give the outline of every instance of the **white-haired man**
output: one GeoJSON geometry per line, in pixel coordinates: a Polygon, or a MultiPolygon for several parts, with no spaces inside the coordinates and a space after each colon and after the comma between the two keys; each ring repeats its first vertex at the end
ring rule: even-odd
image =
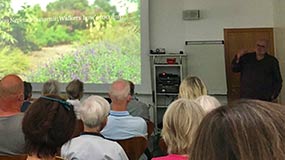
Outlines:
{"type": "Polygon", "coordinates": [[[127,110],[127,105],[131,98],[129,81],[123,79],[119,79],[112,83],[112,84],[109,91],[109,97],[110,97],[112,101],[110,115],[108,116],[108,120],[107,124],[103,130],[102,129],[101,134],[105,137],[109,139],[118,140],[127,139],[132,137],[141,136],[146,136],[147,134],[147,126],[145,120],[143,119],[144,118],[131,116],[127,110]]]}

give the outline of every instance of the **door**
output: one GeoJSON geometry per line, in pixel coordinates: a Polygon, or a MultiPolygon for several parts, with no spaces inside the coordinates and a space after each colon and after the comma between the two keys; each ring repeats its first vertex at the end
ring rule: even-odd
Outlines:
{"type": "Polygon", "coordinates": [[[247,49],[250,51],[254,51],[256,41],[259,39],[267,39],[269,42],[269,54],[274,55],[274,49],[273,32],[273,28],[240,28],[234,29],[230,28],[232,29],[224,29],[224,37],[225,57],[227,85],[227,92],[228,100],[229,102],[233,100],[238,99],[240,96],[239,92],[240,90],[240,75],[239,73],[235,73],[231,71],[231,62],[237,52],[241,49],[247,49]]]}

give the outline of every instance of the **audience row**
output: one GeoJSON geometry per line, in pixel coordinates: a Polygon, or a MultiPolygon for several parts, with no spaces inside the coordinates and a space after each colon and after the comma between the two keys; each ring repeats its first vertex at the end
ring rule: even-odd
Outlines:
{"type": "MultiPolygon", "coordinates": [[[[150,119],[147,105],[138,101],[134,94],[134,83],[120,78],[112,83],[108,94],[110,102],[103,97],[95,95],[88,97],[81,102],[83,95],[83,83],[78,80],[71,81],[66,88],[67,97],[63,98],[59,95],[58,82],[51,80],[44,84],[42,95],[30,104],[24,104],[31,99],[31,84],[22,81],[17,75],[7,75],[0,80],[0,155],[11,155],[27,154],[27,159],[53,159],[57,156],[67,159],[120,159],[124,160],[130,158],[126,151],[117,141],[134,137],[141,137],[148,138],[147,123],[150,119]],[[80,135],[73,136],[79,120],[83,123],[83,129],[80,135]],[[19,113],[21,105],[23,113],[19,113]]],[[[219,101],[211,96],[207,95],[207,90],[205,85],[198,77],[188,76],[181,83],[178,98],[169,105],[163,117],[163,124],[161,136],[167,148],[168,155],[161,157],[155,157],[154,160],[180,159],[203,160],[246,160],[251,159],[261,160],[274,159],[281,160],[285,159],[285,128],[283,124],[285,120],[285,107],[279,104],[255,100],[244,99],[221,105],[219,101]]]]}

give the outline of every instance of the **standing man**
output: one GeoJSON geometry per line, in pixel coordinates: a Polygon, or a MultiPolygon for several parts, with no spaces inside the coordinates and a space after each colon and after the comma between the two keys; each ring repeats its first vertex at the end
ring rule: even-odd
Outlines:
{"type": "Polygon", "coordinates": [[[20,108],[23,103],[24,99],[24,84],[22,80],[16,75],[10,74],[12,75],[8,75],[1,79],[0,84],[0,155],[15,155],[24,154],[24,143],[25,145],[24,136],[22,130],[22,121],[24,114],[20,112],[20,108]]]}
{"type": "Polygon", "coordinates": [[[268,54],[268,40],[257,40],[256,45],[255,52],[249,53],[245,50],[239,51],[232,61],[232,72],[240,72],[240,98],[257,99],[268,101],[274,101],[278,96],[282,87],[282,80],[280,72],[278,60],[274,57],[268,54]]]}

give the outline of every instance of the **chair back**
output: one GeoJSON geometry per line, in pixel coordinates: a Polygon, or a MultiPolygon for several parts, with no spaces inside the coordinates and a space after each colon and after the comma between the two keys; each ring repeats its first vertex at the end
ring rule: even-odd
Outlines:
{"type": "Polygon", "coordinates": [[[128,139],[120,140],[114,140],[117,142],[121,145],[127,155],[129,159],[130,160],[138,160],[139,158],[144,152],[146,150],[148,141],[147,140],[145,137],[141,136],[142,137],[133,137],[128,139]]]}
{"type": "Polygon", "coordinates": [[[167,146],[164,140],[162,139],[164,138],[160,138],[159,141],[159,147],[163,154],[167,155],[167,146]]]}
{"type": "Polygon", "coordinates": [[[153,122],[148,120],[147,122],[146,120],[147,126],[147,135],[148,133],[147,137],[150,138],[151,135],[154,131],[154,123],[153,122]]]}
{"type": "Polygon", "coordinates": [[[28,155],[20,155],[8,156],[0,155],[0,160],[26,160],[27,156],[28,155]]]}

